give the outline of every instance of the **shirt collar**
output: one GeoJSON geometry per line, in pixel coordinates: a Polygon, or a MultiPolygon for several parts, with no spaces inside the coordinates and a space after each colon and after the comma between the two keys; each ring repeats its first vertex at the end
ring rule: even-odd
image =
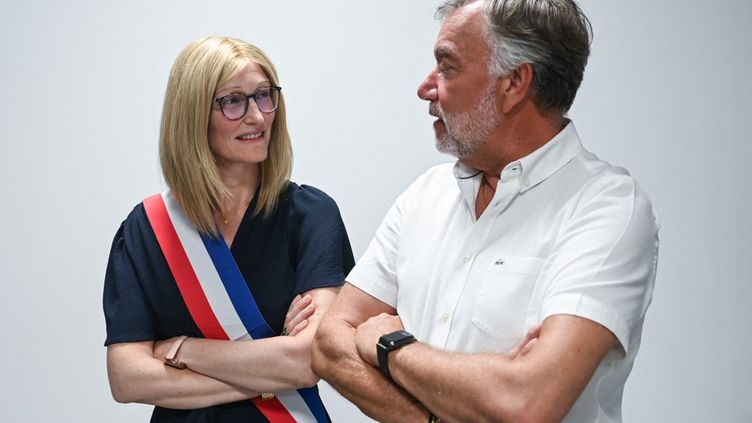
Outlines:
{"type": "MultiPolygon", "coordinates": [[[[524,192],[542,182],[564,166],[583,150],[582,144],[571,119],[561,131],[544,145],[521,159],[509,163],[501,172],[501,181],[507,180],[516,176],[520,178],[520,193],[524,192]]],[[[458,183],[464,180],[471,179],[480,172],[458,161],[454,165],[454,176],[458,179],[458,183]]]]}
{"type": "MultiPolygon", "coordinates": [[[[544,145],[518,161],[521,168],[521,176],[522,180],[520,192],[523,192],[535,186],[545,180],[567,164],[578,154],[583,151],[583,148],[573,122],[570,120],[562,131],[544,145]]],[[[506,167],[513,166],[511,164],[506,167]]]]}

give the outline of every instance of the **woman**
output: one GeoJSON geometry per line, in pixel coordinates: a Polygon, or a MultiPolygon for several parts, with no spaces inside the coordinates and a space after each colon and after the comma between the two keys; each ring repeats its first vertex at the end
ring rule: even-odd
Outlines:
{"type": "Polygon", "coordinates": [[[319,321],[354,262],[346,232],[335,202],[320,190],[290,182],[292,154],[285,118],[285,105],[274,67],[261,50],[243,41],[219,36],[196,40],[180,53],[170,73],[164,104],[160,137],[160,162],[169,191],[147,198],[132,211],[115,235],[105,279],[104,308],[107,326],[107,357],[110,385],[116,401],[155,404],[152,421],[220,422],[225,421],[328,421],[314,385],[318,380],[310,368],[310,345],[319,321]]]}

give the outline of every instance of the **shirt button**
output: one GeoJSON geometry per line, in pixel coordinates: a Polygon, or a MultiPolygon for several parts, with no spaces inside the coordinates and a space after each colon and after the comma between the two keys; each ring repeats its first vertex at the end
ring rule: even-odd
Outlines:
{"type": "Polygon", "coordinates": [[[462,261],[465,263],[467,263],[471,261],[472,257],[468,255],[467,255],[463,257],[462,261]]]}
{"type": "Polygon", "coordinates": [[[528,179],[524,179],[523,181],[523,185],[526,187],[529,187],[530,183],[528,179]]]}
{"type": "Polygon", "coordinates": [[[449,319],[449,314],[447,313],[445,313],[441,315],[441,319],[442,323],[447,323],[449,319]]]}

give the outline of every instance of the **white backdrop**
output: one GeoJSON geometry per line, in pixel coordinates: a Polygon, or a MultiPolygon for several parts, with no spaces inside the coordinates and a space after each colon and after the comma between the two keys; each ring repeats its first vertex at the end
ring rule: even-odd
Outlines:
{"type": "MultiPolygon", "coordinates": [[[[259,44],[277,65],[286,97],[296,158],[294,180],[322,188],[338,201],[357,256],[363,251],[392,200],[424,169],[451,159],[434,152],[428,105],[416,98],[416,87],[433,65],[432,46],[439,25],[432,18],[438,0],[209,2],[193,0],[105,2],[34,0],[0,0],[0,111],[2,207],[0,211],[0,262],[2,286],[0,297],[0,421],[147,422],[150,406],[116,404],[110,397],[105,370],[104,321],[101,309],[102,281],[111,239],[121,220],[140,199],[163,188],[157,160],[157,138],[161,104],[170,65],[179,51],[194,38],[210,34],[232,35],[259,44]]],[[[662,248],[654,301],[647,317],[641,352],[625,391],[624,414],[626,422],[752,422],[752,368],[750,254],[752,241],[751,194],[752,128],[752,3],[748,0],[636,0],[627,2],[580,0],[596,32],[592,56],[571,115],[587,147],[606,160],[627,167],[651,196],[662,220],[662,248]]],[[[324,397],[335,422],[369,421],[327,387],[324,397]]]]}

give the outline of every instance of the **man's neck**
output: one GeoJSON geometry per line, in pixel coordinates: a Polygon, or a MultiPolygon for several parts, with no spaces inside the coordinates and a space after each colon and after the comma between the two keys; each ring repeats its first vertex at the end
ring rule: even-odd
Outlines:
{"type": "Polygon", "coordinates": [[[528,155],[544,145],[558,134],[566,126],[567,122],[558,111],[554,112],[541,112],[536,106],[530,105],[531,110],[522,110],[517,113],[504,116],[502,122],[481,148],[472,154],[460,158],[461,162],[470,167],[481,171],[488,175],[494,175],[498,177],[507,165],[528,155]]]}

